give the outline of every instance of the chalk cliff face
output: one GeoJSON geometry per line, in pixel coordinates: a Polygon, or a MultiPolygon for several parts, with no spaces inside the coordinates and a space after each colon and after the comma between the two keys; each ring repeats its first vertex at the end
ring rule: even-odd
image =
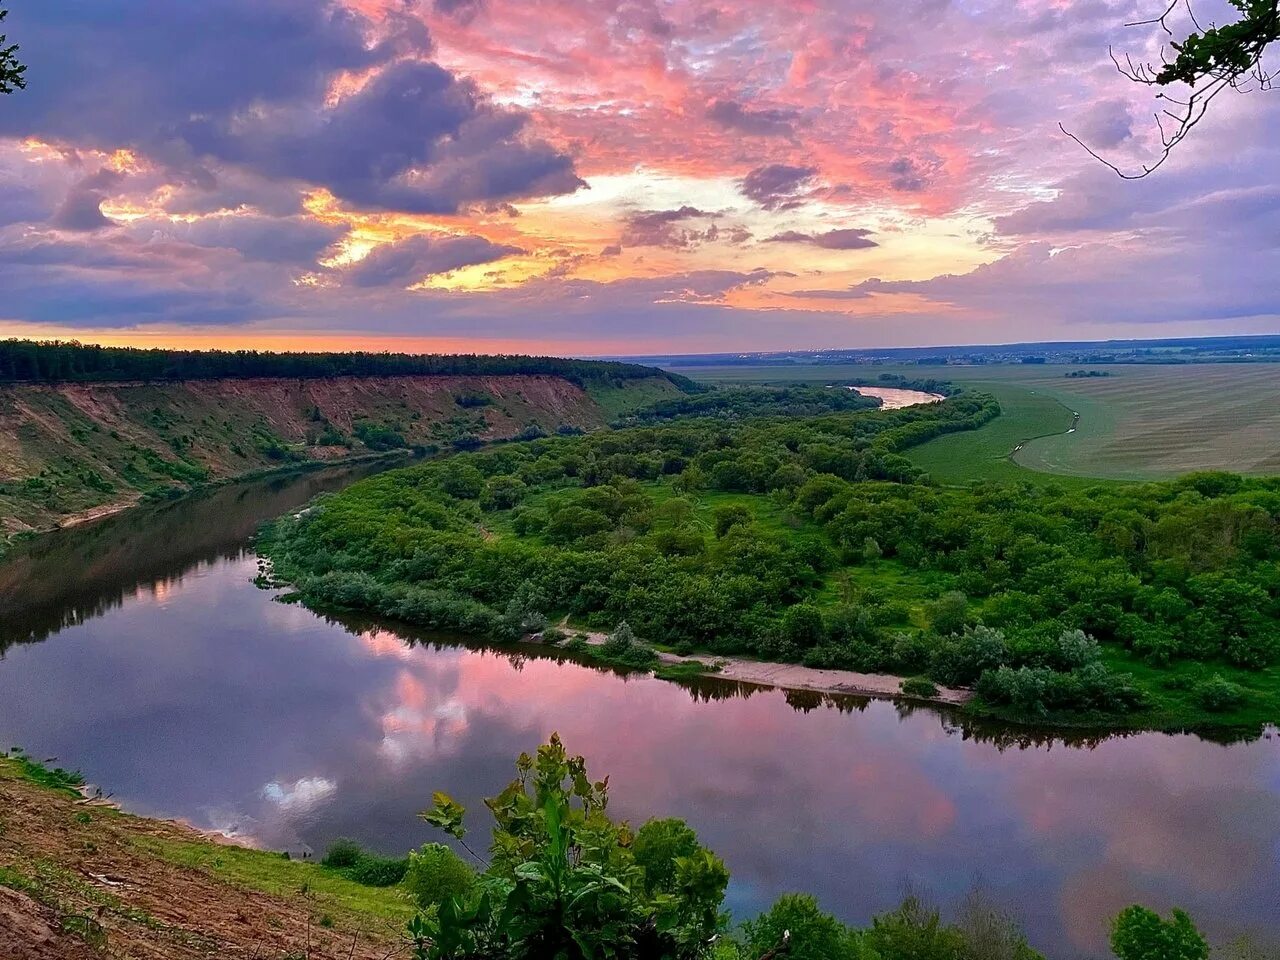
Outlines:
{"type": "Polygon", "coordinates": [[[79,383],[0,386],[0,536],[104,512],[153,493],[308,460],[328,460],[401,447],[449,448],[455,444],[515,437],[533,425],[551,433],[560,427],[597,428],[621,410],[676,394],[676,387],[659,377],[585,389],[563,378],[538,375],[436,376],[226,379],[154,383],[79,383]]]}

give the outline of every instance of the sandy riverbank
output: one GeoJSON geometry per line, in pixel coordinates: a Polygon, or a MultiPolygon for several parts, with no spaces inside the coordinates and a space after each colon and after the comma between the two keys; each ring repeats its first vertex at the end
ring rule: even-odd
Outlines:
{"type": "MultiPolygon", "coordinates": [[[[852,695],[894,699],[905,699],[959,707],[972,698],[972,691],[938,686],[935,695],[930,697],[903,697],[900,691],[903,678],[895,675],[859,673],[855,671],[813,668],[798,664],[770,662],[741,657],[699,656],[683,656],[658,650],[659,661],[670,666],[693,662],[719,668],[706,671],[705,676],[764,686],[837,695],[852,695]]],[[[607,634],[600,632],[584,632],[589,645],[598,646],[605,642],[607,634]]]]}

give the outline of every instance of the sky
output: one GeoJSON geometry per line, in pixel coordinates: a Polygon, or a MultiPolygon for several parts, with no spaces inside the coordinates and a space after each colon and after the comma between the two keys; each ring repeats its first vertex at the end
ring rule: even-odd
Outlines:
{"type": "Polygon", "coordinates": [[[1156,0],[220,0],[11,0],[3,28],[28,66],[28,89],[0,99],[0,335],[143,345],[610,355],[839,348],[1280,332],[1280,183],[1280,102],[1264,93],[1229,94],[1155,176],[1121,181],[1060,132],[1059,123],[1127,170],[1158,156],[1153,93],[1117,75],[1107,49],[1155,60],[1162,37],[1157,27],[1125,25],[1160,13],[1156,0]]]}

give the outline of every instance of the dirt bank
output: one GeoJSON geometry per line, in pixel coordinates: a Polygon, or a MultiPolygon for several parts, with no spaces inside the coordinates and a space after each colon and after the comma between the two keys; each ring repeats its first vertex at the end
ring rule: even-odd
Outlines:
{"type": "Polygon", "coordinates": [[[80,960],[84,958],[123,957],[156,960],[218,957],[270,960],[293,956],[327,960],[382,960],[408,956],[400,935],[408,910],[394,890],[375,890],[331,879],[332,875],[313,864],[292,863],[275,854],[216,844],[184,825],[135,817],[23,779],[15,762],[0,758],[0,960],[80,960]],[[386,898],[379,911],[362,911],[356,898],[386,898]],[[235,879],[219,874],[234,868],[242,874],[235,879]]]}
{"type": "Polygon", "coordinates": [[[122,508],[145,494],[180,490],[291,463],[324,461],[398,447],[440,449],[514,437],[532,426],[549,433],[561,427],[589,429],[601,426],[632,400],[640,405],[679,391],[669,380],[658,377],[628,381],[610,390],[607,404],[568,379],[546,375],[226,379],[144,383],[0,384],[0,536],[43,529],[122,508]]]}

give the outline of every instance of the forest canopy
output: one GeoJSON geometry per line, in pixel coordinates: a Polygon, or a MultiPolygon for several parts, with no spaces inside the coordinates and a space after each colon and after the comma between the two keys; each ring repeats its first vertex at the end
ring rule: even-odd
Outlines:
{"type": "Polygon", "coordinates": [[[729,423],[707,418],[517,444],[380,475],[324,501],[301,517],[280,522],[261,544],[280,573],[314,603],[365,610],[434,628],[514,641],[549,616],[608,631],[625,620],[641,639],[683,652],[748,655],[821,667],[914,676],[978,690],[977,708],[1021,720],[1167,726],[1277,719],[1274,665],[1279,658],[1280,480],[1203,473],[1168,482],[1067,491],[1049,486],[938,487],[899,452],[942,433],[975,428],[997,414],[997,404],[985,394],[962,394],[930,407],[729,423]]]}
{"type": "Polygon", "coordinates": [[[541,375],[561,377],[582,386],[587,382],[632,380],[660,377],[691,393],[698,389],[692,380],[651,367],[630,363],[512,355],[449,355],[355,352],[331,353],[148,349],[86,345],[75,342],[9,339],[0,342],[0,381],[73,382],[135,380],[149,381],[262,377],[301,378],[437,375],[474,376],[515,375],[541,375]]]}

